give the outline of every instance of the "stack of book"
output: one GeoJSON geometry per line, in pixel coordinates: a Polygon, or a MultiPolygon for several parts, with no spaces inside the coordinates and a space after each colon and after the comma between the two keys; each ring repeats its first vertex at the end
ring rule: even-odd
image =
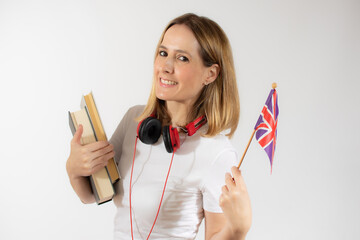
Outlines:
{"type": "MultiPolygon", "coordinates": [[[[81,110],[74,112],[69,112],[69,122],[70,128],[73,134],[74,135],[79,125],[83,125],[83,133],[81,138],[81,142],[83,145],[91,143],[98,141],[108,141],[98,113],[92,93],[88,93],[90,94],[83,96],[80,104],[81,110]]],[[[115,194],[115,191],[113,185],[115,183],[119,180],[119,175],[117,167],[113,158],[108,161],[107,166],[101,169],[97,172],[93,174],[89,177],[91,187],[95,197],[97,204],[101,204],[112,200],[115,194]]]]}

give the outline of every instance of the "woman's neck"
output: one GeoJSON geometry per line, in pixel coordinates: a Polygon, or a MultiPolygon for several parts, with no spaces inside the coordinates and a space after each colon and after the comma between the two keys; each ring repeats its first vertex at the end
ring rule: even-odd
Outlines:
{"type": "Polygon", "coordinates": [[[175,102],[171,101],[167,101],[166,104],[167,110],[169,113],[171,117],[171,125],[174,126],[178,127],[179,126],[183,126],[187,125],[190,120],[191,122],[191,119],[188,119],[191,108],[190,104],[175,102]]]}

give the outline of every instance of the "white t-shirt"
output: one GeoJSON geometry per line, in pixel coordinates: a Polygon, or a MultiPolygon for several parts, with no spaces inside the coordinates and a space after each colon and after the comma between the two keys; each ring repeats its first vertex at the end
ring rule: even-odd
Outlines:
{"type": "MultiPolygon", "coordinates": [[[[225,172],[231,172],[231,167],[237,164],[237,153],[226,136],[221,134],[211,138],[207,138],[200,136],[208,126],[204,126],[192,136],[188,136],[184,133],[179,133],[181,145],[175,154],[159,215],[154,228],[149,239],[194,239],[204,215],[204,210],[211,212],[222,213],[218,203],[221,192],[221,188],[225,183],[225,172]]],[[[132,183],[132,204],[134,239],[146,239],[154,222],[172,155],[166,151],[161,135],[157,143],[150,145],[137,141],[136,152],[132,183]]],[[[114,240],[131,239],[129,207],[129,188],[131,169],[138,123],[134,119],[140,115],[145,107],[136,106],[129,109],[114,133],[110,141],[114,146],[116,154],[115,159],[119,168],[121,179],[115,186],[116,194],[114,200],[117,210],[114,222],[114,240]]]]}

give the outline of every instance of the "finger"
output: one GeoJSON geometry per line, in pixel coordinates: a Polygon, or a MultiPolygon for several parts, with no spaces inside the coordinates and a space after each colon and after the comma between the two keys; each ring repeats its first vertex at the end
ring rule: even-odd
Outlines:
{"type": "Polygon", "coordinates": [[[106,146],[97,150],[92,152],[92,158],[95,159],[100,157],[113,151],[113,149],[114,149],[112,144],[110,144],[106,146]]]}
{"type": "Polygon", "coordinates": [[[231,177],[230,173],[226,173],[225,176],[225,180],[226,186],[227,186],[229,190],[231,190],[236,187],[235,182],[233,180],[232,175],[231,177]]]}
{"type": "Polygon", "coordinates": [[[106,166],[106,164],[101,163],[96,165],[92,168],[91,173],[92,174],[93,174],[97,172],[106,166]]]}
{"type": "Polygon", "coordinates": [[[93,162],[94,164],[91,170],[91,174],[95,173],[101,169],[102,168],[107,166],[109,159],[113,157],[114,156],[113,152],[111,153],[110,153],[102,157],[97,159],[93,162]]]}
{"type": "Polygon", "coordinates": [[[93,160],[91,164],[93,167],[91,168],[95,168],[94,167],[100,164],[101,165],[106,166],[109,160],[115,155],[114,151],[111,151],[106,154],[99,157],[93,160]]]}
{"type": "Polygon", "coordinates": [[[96,141],[98,142],[94,142],[86,145],[87,149],[91,152],[95,152],[109,145],[109,142],[107,141],[96,141]]]}
{"type": "Polygon", "coordinates": [[[231,169],[232,174],[236,183],[239,181],[240,181],[241,173],[241,172],[237,167],[233,166],[231,169]]]}
{"type": "Polygon", "coordinates": [[[233,166],[231,169],[235,182],[236,186],[240,186],[244,188],[246,188],[246,186],[243,178],[241,172],[242,171],[237,168],[238,167],[233,166]]]}
{"type": "Polygon", "coordinates": [[[227,186],[225,185],[223,186],[222,186],[221,190],[223,194],[226,194],[224,195],[228,194],[229,190],[227,186]]]}
{"type": "Polygon", "coordinates": [[[81,137],[83,132],[83,128],[82,124],[80,124],[77,129],[73,137],[72,142],[77,144],[81,144],[81,137]]]}
{"type": "Polygon", "coordinates": [[[224,206],[224,199],[223,195],[220,195],[219,200],[219,206],[222,207],[224,206]]]}
{"type": "Polygon", "coordinates": [[[219,200],[219,206],[222,208],[225,206],[228,198],[226,194],[224,194],[224,193],[220,195],[219,200]]]}

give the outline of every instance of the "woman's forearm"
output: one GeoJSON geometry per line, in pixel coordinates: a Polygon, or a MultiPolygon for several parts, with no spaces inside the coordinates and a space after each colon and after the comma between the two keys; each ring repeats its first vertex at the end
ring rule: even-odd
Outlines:
{"type": "Polygon", "coordinates": [[[89,181],[87,177],[78,176],[74,176],[70,173],[69,172],[68,166],[67,165],[67,170],[70,181],[71,184],[74,190],[82,202],[86,204],[94,203],[95,202],[95,198],[92,192],[91,187],[89,181]]]}
{"type": "Polygon", "coordinates": [[[221,229],[221,230],[212,236],[209,240],[245,240],[246,234],[247,233],[242,233],[233,229],[227,224],[221,229]]]}

